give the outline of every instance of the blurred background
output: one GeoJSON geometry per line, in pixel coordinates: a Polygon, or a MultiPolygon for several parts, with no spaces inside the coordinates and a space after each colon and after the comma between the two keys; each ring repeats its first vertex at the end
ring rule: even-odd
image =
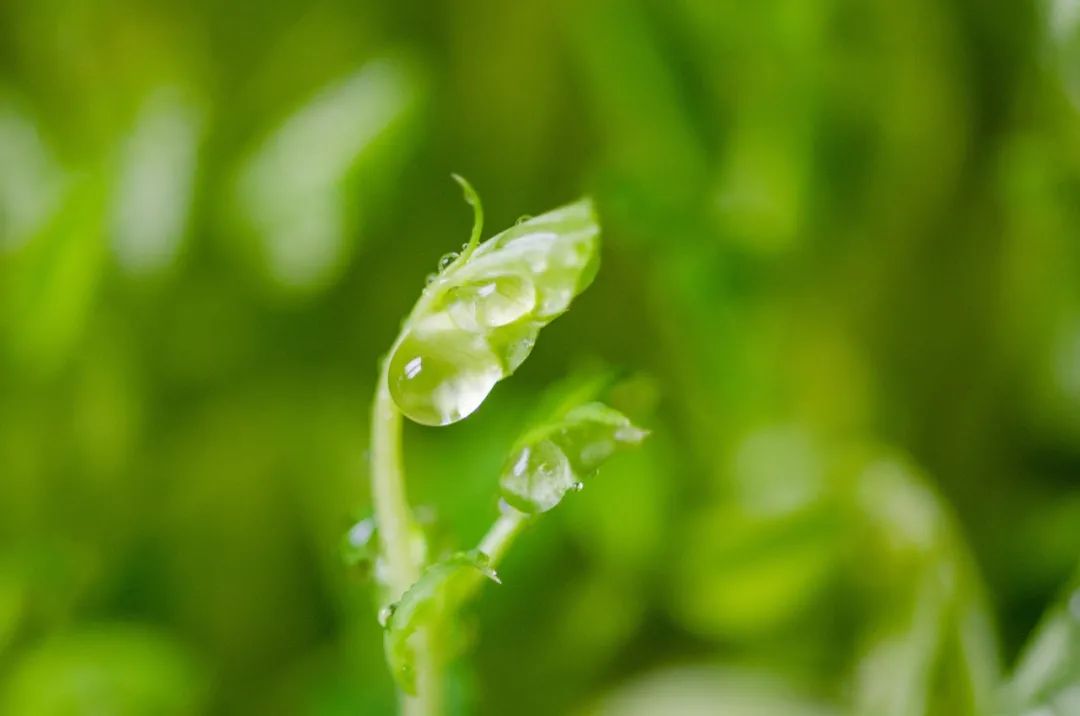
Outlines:
{"type": "Polygon", "coordinates": [[[622,456],[523,536],[460,630],[466,652],[449,673],[453,714],[1080,715],[1080,477],[1080,2],[704,0],[190,2],[9,0],[0,4],[0,714],[15,716],[250,714],[317,716],[394,713],[370,587],[340,559],[342,534],[369,510],[366,432],[376,364],[441,256],[467,239],[471,215],[449,173],[464,173],[485,200],[488,234],[588,193],[596,198],[604,230],[603,267],[594,286],[542,335],[532,358],[467,422],[444,429],[406,428],[410,496],[430,510],[441,545],[471,546],[496,515],[497,471],[543,388],[592,360],[625,370],[620,402],[654,433],[643,449],[622,456]]]}

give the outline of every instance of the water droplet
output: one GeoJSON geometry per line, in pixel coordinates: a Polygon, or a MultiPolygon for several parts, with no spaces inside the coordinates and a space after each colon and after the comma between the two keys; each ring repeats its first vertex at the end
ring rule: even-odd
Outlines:
{"type": "Polygon", "coordinates": [[[567,491],[577,483],[568,458],[562,450],[550,440],[545,440],[522,448],[512,463],[508,474],[504,476],[501,482],[504,490],[530,507],[532,512],[541,512],[549,510],[559,503],[567,491]]]}
{"type": "Polygon", "coordinates": [[[345,564],[351,567],[362,568],[365,573],[370,569],[376,557],[376,547],[375,543],[376,525],[373,518],[368,518],[358,522],[349,529],[344,536],[341,546],[341,556],[345,564]]]}
{"type": "Polygon", "coordinates": [[[356,523],[349,531],[347,537],[350,545],[355,548],[364,548],[370,543],[372,538],[375,533],[375,523],[373,518],[367,518],[356,523]]]}
{"type": "Polygon", "coordinates": [[[431,285],[438,277],[436,273],[429,273],[425,278],[425,285],[431,285]]]}
{"type": "Polygon", "coordinates": [[[453,263],[460,255],[458,252],[450,252],[440,257],[438,264],[438,271],[443,271],[453,263]]]}
{"type": "Polygon", "coordinates": [[[519,225],[531,220],[534,216],[527,214],[523,214],[516,220],[515,224],[519,225]]]}
{"type": "Polygon", "coordinates": [[[536,290],[530,281],[520,276],[504,275],[473,283],[456,286],[448,291],[446,309],[456,325],[465,330],[473,331],[504,326],[517,321],[531,312],[536,304],[536,290]]]}
{"type": "Polygon", "coordinates": [[[576,492],[582,491],[584,487],[584,483],[580,481],[576,481],[571,485],[571,489],[576,492]]]}
{"type": "Polygon", "coordinates": [[[477,409],[497,382],[505,375],[500,361],[482,337],[459,330],[452,329],[427,332],[413,331],[408,334],[395,351],[389,366],[389,386],[393,399],[402,413],[414,421],[425,425],[440,426],[451,424],[465,418],[477,409]]]}
{"type": "Polygon", "coordinates": [[[384,606],[379,610],[377,618],[380,626],[386,628],[396,609],[395,605],[390,604],[384,606]]]}

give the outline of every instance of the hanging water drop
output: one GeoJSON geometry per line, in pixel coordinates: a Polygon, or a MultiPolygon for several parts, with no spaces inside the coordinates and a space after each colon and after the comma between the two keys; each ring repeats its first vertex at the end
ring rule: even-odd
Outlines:
{"type": "Polygon", "coordinates": [[[412,331],[400,342],[391,358],[388,370],[389,388],[394,401],[403,414],[418,423],[434,426],[448,425],[466,417],[476,410],[504,374],[501,363],[482,337],[459,330],[451,329],[427,332],[412,331]]]}
{"type": "Polygon", "coordinates": [[[395,605],[391,604],[382,606],[379,611],[377,616],[378,622],[381,627],[386,628],[395,611],[395,605]]]}
{"type": "Polygon", "coordinates": [[[571,489],[576,492],[582,491],[584,487],[584,483],[580,481],[576,481],[571,485],[571,489]]]}

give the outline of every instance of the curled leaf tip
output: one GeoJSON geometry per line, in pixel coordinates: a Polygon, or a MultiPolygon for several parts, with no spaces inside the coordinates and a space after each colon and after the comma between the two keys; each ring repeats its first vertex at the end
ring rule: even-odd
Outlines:
{"type": "Polygon", "coordinates": [[[462,188],[465,200],[473,209],[474,220],[469,240],[462,254],[463,260],[467,258],[479,244],[483,227],[483,210],[481,201],[478,194],[469,182],[461,175],[454,173],[450,175],[462,188]]]}

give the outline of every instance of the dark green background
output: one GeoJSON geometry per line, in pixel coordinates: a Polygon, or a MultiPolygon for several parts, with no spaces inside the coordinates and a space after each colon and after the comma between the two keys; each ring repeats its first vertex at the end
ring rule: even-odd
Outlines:
{"type": "MultiPolygon", "coordinates": [[[[617,397],[654,433],[644,449],[621,457],[522,538],[459,632],[471,655],[453,666],[450,687],[456,713],[643,713],[976,714],[998,694],[1044,610],[1063,594],[1080,554],[1080,17],[1074,3],[808,0],[272,2],[9,0],[0,4],[0,713],[20,716],[391,713],[393,697],[368,588],[338,557],[342,532],[367,510],[367,415],[377,362],[440,256],[468,238],[469,214],[448,174],[462,172],[485,199],[489,235],[517,219],[591,193],[604,226],[603,270],[570,312],[544,331],[531,360],[464,424],[405,432],[410,495],[435,509],[441,545],[470,546],[494,517],[499,465],[545,386],[596,360],[632,376],[617,397]]],[[[1073,674],[1057,684],[1080,684],[1080,629],[1072,629],[1073,674]]]]}

